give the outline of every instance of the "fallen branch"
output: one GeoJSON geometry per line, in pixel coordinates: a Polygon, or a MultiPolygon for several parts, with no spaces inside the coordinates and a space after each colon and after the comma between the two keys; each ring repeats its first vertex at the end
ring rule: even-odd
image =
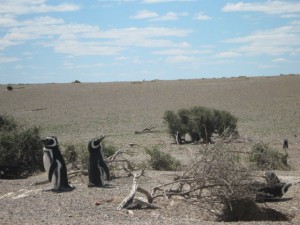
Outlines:
{"type": "Polygon", "coordinates": [[[144,175],[144,170],[141,170],[143,171],[139,174],[133,174],[131,171],[131,175],[132,173],[134,177],[133,180],[133,185],[130,194],[126,197],[124,199],[120,204],[117,209],[120,210],[124,209],[122,208],[129,209],[137,209],[148,208],[155,209],[159,208],[158,206],[151,204],[152,202],[152,197],[149,192],[142,188],[138,187],[137,180],[138,182],[138,178],[144,175]],[[146,195],[148,199],[148,202],[145,201],[139,198],[135,198],[135,195],[137,191],[146,195]]]}
{"type": "Polygon", "coordinates": [[[136,134],[151,133],[155,131],[152,130],[156,128],[156,126],[152,126],[154,127],[149,127],[144,129],[141,131],[135,131],[135,135],[136,134]]]}

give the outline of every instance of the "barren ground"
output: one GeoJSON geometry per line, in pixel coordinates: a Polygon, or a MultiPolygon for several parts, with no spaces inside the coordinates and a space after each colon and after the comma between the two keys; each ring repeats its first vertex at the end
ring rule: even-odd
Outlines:
{"type": "MultiPolygon", "coordinates": [[[[168,152],[181,161],[183,165],[188,165],[187,147],[195,151],[201,146],[176,146],[168,134],[162,119],[164,111],[190,107],[196,105],[206,106],[229,111],[238,118],[238,129],[241,136],[270,143],[274,148],[281,150],[283,139],[289,138],[289,161],[293,169],[289,171],[275,171],[282,180],[294,183],[286,196],[292,200],[267,204],[268,206],[289,215],[294,224],[300,223],[300,173],[300,129],[300,75],[293,76],[217,79],[198,80],[156,81],[117,83],[39,84],[13,85],[14,91],[6,91],[6,85],[0,85],[0,114],[10,115],[22,123],[39,126],[43,135],[57,135],[62,148],[70,143],[86,145],[91,138],[104,134],[108,135],[106,142],[126,151],[133,151],[135,156],[127,158],[136,163],[146,162],[147,158],[144,152],[145,147],[159,145],[161,150],[168,152]],[[135,134],[135,132],[151,126],[156,126],[155,133],[135,134]],[[132,148],[129,143],[135,143],[132,148]]],[[[213,217],[205,213],[201,209],[188,205],[177,199],[166,200],[160,199],[155,203],[162,208],[155,210],[136,210],[131,214],[124,210],[116,211],[117,206],[131,190],[132,177],[128,177],[120,170],[116,178],[110,182],[110,188],[101,189],[87,188],[87,176],[71,178],[72,184],[77,187],[74,191],[66,193],[53,193],[45,190],[51,185],[29,186],[34,181],[46,179],[45,173],[40,173],[23,180],[0,180],[0,224],[140,224],[194,224],[213,223],[213,217]],[[101,205],[94,205],[98,200],[101,205]]],[[[156,185],[173,179],[175,172],[153,171],[149,170],[139,181],[139,185],[149,190],[156,185]]],[[[261,224],[267,224],[272,222],[261,222],[261,224]]],[[[258,224],[256,221],[249,224],[258,224]]]]}

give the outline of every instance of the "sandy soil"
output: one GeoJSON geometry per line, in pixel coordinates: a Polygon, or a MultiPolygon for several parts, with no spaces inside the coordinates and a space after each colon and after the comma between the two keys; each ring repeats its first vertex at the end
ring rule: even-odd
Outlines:
{"type": "MultiPolygon", "coordinates": [[[[243,78],[200,80],[160,81],[117,83],[15,85],[15,90],[8,92],[5,85],[0,85],[0,114],[10,115],[22,122],[32,125],[40,126],[43,135],[53,134],[57,136],[62,146],[72,143],[86,144],[88,140],[100,134],[108,134],[106,142],[126,151],[133,151],[134,155],[130,160],[139,163],[147,160],[144,151],[145,147],[160,145],[161,150],[168,152],[177,158],[185,165],[190,163],[186,153],[187,148],[197,148],[197,146],[176,146],[168,135],[162,119],[164,111],[169,109],[174,110],[195,105],[201,105],[230,111],[239,118],[238,127],[241,135],[270,143],[275,149],[281,149],[283,138],[289,138],[289,161],[293,169],[289,171],[275,171],[282,181],[290,182],[294,184],[285,197],[292,200],[268,203],[267,206],[290,216],[291,222],[241,222],[233,224],[281,224],[300,223],[300,129],[300,76],[281,76],[268,78],[243,78]],[[138,135],[134,133],[150,126],[156,126],[156,132],[138,135]],[[130,143],[134,143],[134,147],[130,147],[130,143]]],[[[73,192],[59,193],[49,192],[50,184],[31,186],[32,182],[46,179],[46,173],[36,174],[26,179],[16,180],[0,180],[0,218],[1,224],[215,224],[214,217],[193,206],[187,204],[177,199],[166,200],[160,199],[154,202],[162,208],[154,210],[117,211],[117,207],[126,195],[130,192],[132,184],[132,177],[128,177],[125,172],[119,171],[116,178],[110,182],[110,188],[87,188],[87,177],[83,176],[69,179],[76,188],[73,192]]],[[[148,170],[145,177],[140,178],[139,185],[150,191],[155,185],[173,180],[175,172],[154,171],[148,170]]]]}

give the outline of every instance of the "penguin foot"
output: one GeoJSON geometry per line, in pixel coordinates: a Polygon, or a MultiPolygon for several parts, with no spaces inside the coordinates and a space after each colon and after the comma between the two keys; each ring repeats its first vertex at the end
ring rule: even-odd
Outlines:
{"type": "Polygon", "coordinates": [[[53,188],[46,191],[51,191],[56,193],[65,192],[71,191],[75,189],[75,187],[71,185],[70,185],[66,187],[61,187],[58,189],[53,188]]]}
{"type": "Polygon", "coordinates": [[[93,183],[88,183],[88,187],[98,187],[93,183]]]}

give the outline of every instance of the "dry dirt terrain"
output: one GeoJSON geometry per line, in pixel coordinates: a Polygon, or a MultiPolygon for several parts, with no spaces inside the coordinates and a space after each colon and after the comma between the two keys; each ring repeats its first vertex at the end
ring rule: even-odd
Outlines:
{"type": "MultiPolygon", "coordinates": [[[[289,138],[289,162],[292,167],[291,171],[275,171],[282,181],[294,183],[285,197],[292,198],[288,201],[267,203],[268,207],[284,213],[289,216],[290,221],[282,222],[260,222],[260,224],[280,224],[289,223],[300,224],[300,79],[299,75],[248,78],[248,77],[214,79],[163,81],[158,80],[137,82],[88,83],[52,84],[23,84],[13,85],[13,91],[7,91],[6,85],[0,85],[0,115],[8,115],[25,124],[39,126],[43,135],[56,135],[62,148],[69,144],[79,144],[86,145],[90,139],[103,134],[107,135],[105,142],[123,150],[133,152],[127,159],[137,164],[147,163],[145,148],[158,145],[160,149],[179,159],[183,165],[188,165],[190,159],[187,154],[187,149],[196,150],[202,146],[192,145],[177,146],[167,132],[167,127],[162,118],[165,110],[176,110],[193,106],[204,106],[228,111],[238,118],[238,131],[241,136],[268,143],[275,149],[281,150],[283,139],[289,138]],[[135,131],[140,131],[148,127],[155,127],[153,133],[135,134],[135,131]]],[[[131,190],[132,180],[124,171],[119,171],[115,179],[110,182],[109,188],[87,188],[87,176],[80,176],[69,179],[76,188],[72,192],[56,193],[45,190],[50,188],[50,184],[31,186],[32,182],[46,179],[46,173],[38,173],[26,179],[16,180],[0,180],[0,224],[213,224],[213,217],[200,209],[186,204],[178,199],[158,199],[156,203],[161,209],[149,210],[117,211],[117,207],[123,199],[131,190]]],[[[150,191],[156,185],[173,180],[177,172],[147,170],[145,176],[139,179],[139,185],[150,191]]],[[[245,221],[234,224],[246,224],[245,221]]],[[[247,222],[252,225],[259,222],[247,222]]],[[[258,175],[264,171],[257,171],[258,175]]]]}

